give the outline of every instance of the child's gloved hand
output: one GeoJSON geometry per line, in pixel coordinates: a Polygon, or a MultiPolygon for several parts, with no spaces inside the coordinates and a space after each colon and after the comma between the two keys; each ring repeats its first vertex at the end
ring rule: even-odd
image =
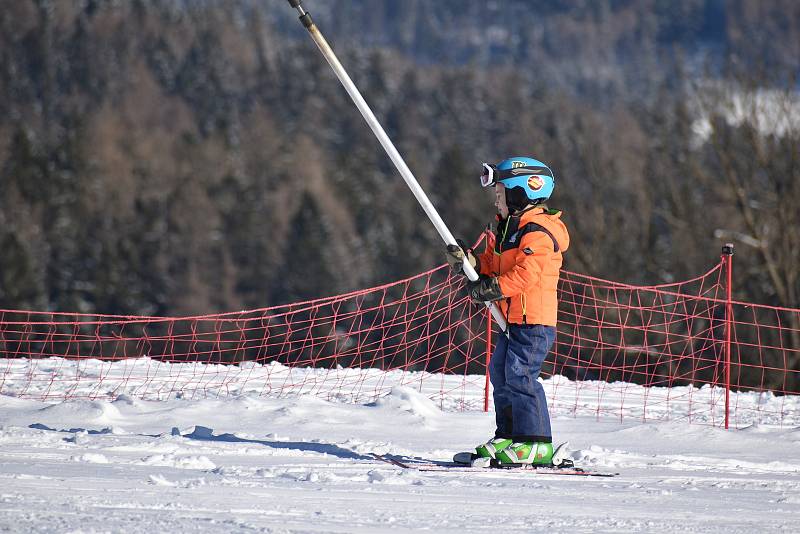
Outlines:
{"type": "Polygon", "coordinates": [[[454,245],[447,245],[446,254],[446,259],[451,269],[454,274],[463,274],[463,262],[466,257],[469,262],[476,271],[478,270],[478,260],[472,253],[471,249],[469,249],[461,239],[457,239],[458,246],[454,245]]]}
{"type": "Polygon", "coordinates": [[[481,278],[480,280],[473,282],[469,282],[468,286],[469,290],[469,296],[474,303],[480,303],[498,300],[504,298],[498,282],[497,277],[491,278],[481,278]]]}

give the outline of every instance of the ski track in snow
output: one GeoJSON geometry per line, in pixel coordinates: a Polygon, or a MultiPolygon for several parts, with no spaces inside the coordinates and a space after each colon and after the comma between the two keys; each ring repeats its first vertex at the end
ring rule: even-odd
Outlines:
{"type": "Polygon", "coordinates": [[[388,396],[367,405],[332,402],[304,396],[274,399],[246,395],[220,399],[145,401],[123,395],[115,401],[80,400],[45,403],[0,395],[0,531],[21,532],[314,532],[574,532],[795,532],[800,518],[800,429],[759,425],[735,432],[678,421],[647,423],[600,419],[585,416],[553,418],[555,440],[570,441],[573,461],[588,469],[621,473],[615,478],[566,477],[517,471],[427,472],[404,469],[370,459],[370,452],[444,461],[488,438],[493,430],[493,413],[443,411],[425,396],[407,387],[396,387],[388,396]]]}

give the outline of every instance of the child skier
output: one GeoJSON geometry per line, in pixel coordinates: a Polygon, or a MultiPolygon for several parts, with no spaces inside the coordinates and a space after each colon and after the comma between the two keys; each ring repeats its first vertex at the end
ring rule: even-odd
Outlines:
{"type": "Polygon", "coordinates": [[[489,243],[491,249],[477,256],[470,250],[452,245],[447,248],[448,261],[453,269],[461,271],[465,257],[480,275],[479,281],[469,283],[470,298],[476,302],[495,301],[508,322],[508,335],[499,335],[489,368],[496,414],[496,430],[494,438],[476,448],[477,456],[493,459],[502,464],[519,463],[550,465],[553,457],[552,437],[548,410],[543,386],[537,380],[544,360],[555,340],[558,301],[556,291],[563,253],[569,247],[569,235],[558,210],[550,210],[544,203],[554,191],[554,176],[549,167],[537,159],[526,157],[511,157],[495,165],[483,164],[482,187],[495,186],[498,227],[489,243]]]}

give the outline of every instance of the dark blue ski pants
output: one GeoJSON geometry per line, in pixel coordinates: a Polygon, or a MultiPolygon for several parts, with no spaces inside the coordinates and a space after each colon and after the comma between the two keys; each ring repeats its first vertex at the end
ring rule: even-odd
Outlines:
{"type": "Polygon", "coordinates": [[[490,363],[490,379],[492,383],[497,425],[496,436],[512,439],[516,442],[527,442],[531,441],[552,442],[552,435],[550,421],[544,389],[538,380],[542,365],[555,339],[557,329],[551,326],[537,325],[508,325],[509,336],[499,335],[490,363]]]}

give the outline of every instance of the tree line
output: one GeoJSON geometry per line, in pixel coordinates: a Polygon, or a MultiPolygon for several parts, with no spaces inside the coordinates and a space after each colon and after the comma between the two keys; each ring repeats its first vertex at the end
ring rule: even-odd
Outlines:
{"type": "MultiPolygon", "coordinates": [[[[260,307],[329,295],[394,280],[438,265],[442,260],[440,240],[327,66],[286,7],[258,2],[83,1],[3,1],[0,29],[0,307],[146,315],[196,314],[260,307]]],[[[630,283],[655,283],[692,277],[714,264],[724,241],[737,244],[734,294],[737,299],[800,308],[800,283],[796,266],[800,257],[800,187],[797,79],[800,39],[794,2],[684,0],[663,9],[660,2],[510,2],[500,11],[483,2],[436,2],[331,2],[309,7],[336,47],[344,64],[454,233],[472,240],[492,216],[491,194],[478,186],[479,163],[515,154],[534,154],[553,166],[558,181],[551,206],[563,209],[574,240],[565,268],[630,283]]]]}

